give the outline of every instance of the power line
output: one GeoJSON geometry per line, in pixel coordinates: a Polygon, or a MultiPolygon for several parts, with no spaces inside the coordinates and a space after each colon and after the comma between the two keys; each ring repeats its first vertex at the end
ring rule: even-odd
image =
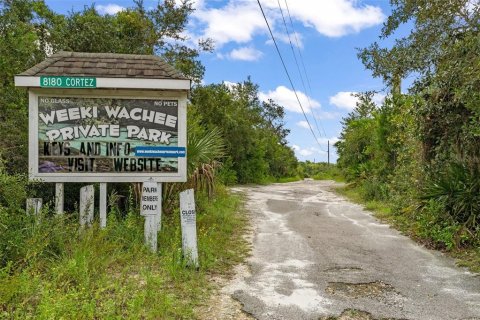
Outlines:
{"type": "Polygon", "coordinates": [[[260,2],[260,0],[256,0],[259,6],[269,31],[275,46],[277,52],[279,56],[283,66],[285,72],[287,76],[291,86],[293,90],[300,107],[311,132],[317,143],[320,147],[321,147],[319,142],[317,138],[307,117],[303,107],[301,103],[294,85],[285,63],[278,46],[272,31],[269,24],[262,6],[260,2]]]}
{"type": "MultiPolygon", "coordinates": [[[[291,49],[295,62],[301,81],[304,92],[307,93],[307,90],[305,84],[299,65],[297,57],[294,50],[290,35],[283,12],[283,10],[280,3],[280,0],[277,0],[278,6],[280,10],[283,22],[288,38],[291,49]]],[[[307,99],[317,130],[317,131],[320,136],[322,135],[320,131],[318,123],[315,116],[314,112],[309,95],[307,94],[306,95],[307,99]]],[[[298,40],[297,42],[297,49],[298,47],[298,40]]],[[[293,24],[292,26],[292,31],[293,29],[293,24]]]]}
{"type": "MultiPolygon", "coordinates": [[[[297,35],[295,31],[288,4],[287,0],[284,0],[289,18],[291,28],[295,37],[297,48],[302,66],[304,71],[305,77],[306,80],[309,88],[309,94],[312,95],[312,90],[311,85],[305,65],[303,57],[301,53],[299,42],[297,35]]],[[[314,120],[320,135],[321,135],[320,132],[318,124],[316,120],[316,119],[313,108],[311,108],[314,120]]],[[[294,52],[294,50],[290,40],[290,36],[287,29],[286,24],[285,26],[289,39],[292,50],[294,52]]],[[[321,124],[320,126],[322,129],[324,136],[327,137],[324,127],[321,124]]],[[[280,10],[285,24],[285,19],[283,17],[283,12],[279,3],[280,10]]],[[[303,86],[304,86],[304,90],[306,91],[305,85],[303,83],[303,77],[301,77],[303,86]]],[[[297,58],[296,60],[295,53],[294,53],[295,61],[297,62],[297,58]]],[[[297,68],[299,69],[298,64],[298,62],[297,64],[297,68]]],[[[309,101],[310,103],[310,98],[309,101]]]]}

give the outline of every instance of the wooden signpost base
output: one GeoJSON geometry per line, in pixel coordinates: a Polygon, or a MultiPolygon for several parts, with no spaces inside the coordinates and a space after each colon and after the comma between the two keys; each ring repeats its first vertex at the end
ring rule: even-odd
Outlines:
{"type": "Polygon", "coordinates": [[[100,183],[100,191],[99,208],[100,224],[100,228],[104,229],[106,227],[107,219],[107,183],[100,183]]]}
{"type": "Polygon", "coordinates": [[[62,183],[56,183],[55,186],[55,212],[60,215],[64,213],[64,184],[62,183]]]}
{"type": "Polygon", "coordinates": [[[93,222],[94,214],[94,189],[93,185],[88,185],[80,189],[80,209],[79,207],[80,215],[80,226],[82,227],[87,226],[91,226],[93,222]]]}

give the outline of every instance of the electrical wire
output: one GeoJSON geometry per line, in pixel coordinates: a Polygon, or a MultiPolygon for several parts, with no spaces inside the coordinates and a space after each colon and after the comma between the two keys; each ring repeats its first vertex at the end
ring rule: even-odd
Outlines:
{"type": "MultiPolygon", "coordinates": [[[[290,46],[294,59],[297,68],[301,81],[303,89],[306,94],[307,99],[316,127],[317,131],[320,137],[322,135],[317,121],[314,112],[311,102],[310,97],[307,91],[303,77],[294,48],[291,39],[290,33],[288,29],[282,7],[281,8],[280,0],[277,0],[278,6],[280,10],[283,22],[288,38],[290,46]]],[[[298,38],[297,40],[297,49],[298,47],[298,38]]],[[[292,26],[292,31],[293,29],[293,24],[292,26]]],[[[324,133],[325,135],[325,129],[324,131],[323,129],[324,133]]],[[[310,94],[311,96],[311,91],[310,94]]]]}
{"type": "MultiPolygon", "coordinates": [[[[312,95],[312,90],[311,85],[305,65],[303,57],[301,53],[299,42],[297,35],[295,31],[288,4],[287,0],[284,0],[287,11],[289,18],[291,29],[295,38],[297,48],[300,59],[309,89],[309,94],[307,94],[308,99],[310,103],[309,95],[312,95]]],[[[294,52],[293,46],[290,40],[290,35],[288,31],[283,13],[279,0],[277,0],[282,16],[283,20],[289,39],[290,44],[294,55],[296,64],[300,74],[301,74],[298,64],[296,56],[294,52]]],[[[312,114],[318,131],[321,136],[320,130],[318,124],[316,120],[315,113],[313,109],[310,104],[312,114]]],[[[324,136],[327,137],[324,127],[320,123],[320,126],[322,129],[324,136]]],[[[301,76],[302,83],[305,91],[307,91],[305,85],[303,81],[303,77],[301,76]]]]}
{"type": "Polygon", "coordinates": [[[259,6],[269,31],[275,46],[277,52],[279,56],[288,79],[293,90],[302,112],[308,125],[311,132],[317,143],[320,147],[321,150],[325,152],[321,147],[320,143],[314,132],[302,105],[292,80],[285,63],[278,46],[270,26],[267,19],[264,11],[262,6],[260,2],[260,0],[256,0],[259,6]]]}

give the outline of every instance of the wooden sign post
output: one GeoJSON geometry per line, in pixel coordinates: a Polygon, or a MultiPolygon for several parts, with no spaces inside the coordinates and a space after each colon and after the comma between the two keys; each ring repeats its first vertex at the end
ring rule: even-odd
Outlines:
{"type": "Polygon", "coordinates": [[[107,218],[107,184],[105,183],[100,183],[100,189],[99,210],[100,222],[100,226],[103,230],[106,226],[107,218]]]}
{"type": "Polygon", "coordinates": [[[183,256],[186,259],[187,265],[192,265],[198,268],[198,254],[197,243],[196,220],[196,213],[194,195],[194,189],[189,189],[180,193],[180,211],[181,219],[182,241],[183,256]]]}
{"type": "Polygon", "coordinates": [[[94,214],[94,189],[93,185],[88,185],[80,189],[80,205],[79,209],[80,213],[80,226],[83,227],[86,225],[91,226],[93,222],[94,214]]]}
{"type": "Polygon", "coordinates": [[[158,195],[158,206],[159,210],[157,212],[156,219],[157,231],[161,231],[161,227],[162,209],[162,184],[161,182],[157,182],[158,195]]]}
{"type": "Polygon", "coordinates": [[[33,214],[38,219],[43,203],[43,200],[40,198],[28,198],[26,201],[26,210],[27,214],[33,214]]]}
{"type": "Polygon", "coordinates": [[[154,252],[158,251],[157,250],[157,243],[158,221],[158,213],[161,208],[159,208],[159,200],[160,194],[158,189],[157,182],[154,182],[152,178],[151,180],[144,182],[142,187],[141,206],[141,215],[145,217],[145,223],[144,230],[145,242],[150,249],[154,252]]]}

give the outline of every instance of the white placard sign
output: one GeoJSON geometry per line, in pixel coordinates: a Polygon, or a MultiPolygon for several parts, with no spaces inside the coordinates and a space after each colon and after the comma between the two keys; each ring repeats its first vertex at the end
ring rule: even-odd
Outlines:
{"type": "Polygon", "coordinates": [[[143,98],[143,93],[139,93],[137,98],[114,96],[109,92],[104,96],[84,92],[80,95],[47,94],[42,90],[30,93],[30,141],[29,147],[30,179],[39,178],[46,182],[141,182],[151,177],[157,182],[186,182],[186,100],[183,93],[171,93],[173,97],[163,98],[143,98]]]}
{"type": "Polygon", "coordinates": [[[158,205],[159,201],[159,192],[157,184],[158,183],[153,181],[149,181],[143,182],[142,190],[141,203],[141,215],[144,216],[157,215],[159,209],[158,205]]]}
{"type": "Polygon", "coordinates": [[[181,218],[182,240],[182,247],[184,256],[186,259],[188,264],[192,264],[198,268],[197,232],[196,231],[196,215],[194,195],[194,189],[189,189],[180,193],[180,212],[181,218]]]}

